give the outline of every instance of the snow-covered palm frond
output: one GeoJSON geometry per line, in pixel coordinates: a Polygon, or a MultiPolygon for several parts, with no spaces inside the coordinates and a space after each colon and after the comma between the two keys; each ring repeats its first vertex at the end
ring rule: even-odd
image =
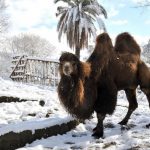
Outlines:
{"type": "Polygon", "coordinates": [[[90,13],[95,16],[102,15],[104,15],[105,18],[107,18],[107,12],[106,11],[102,6],[95,3],[92,4],[88,5],[87,5],[84,7],[83,8],[84,11],[90,13]]]}
{"type": "Polygon", "coordinates": [[[57,16],[61,15],[60,16],[60,19],[58,23],[57,29],[59,34],[58,35],[59,40],[60,40],[63,33],[66,34],[68,45],[69,43],[70,48],[76,48],[77,46],[81,48],[87,47],[88,45],[88,40],[91,35],[95,38],[96,36],[96,28],[94,22],[97,21],[101,29],[105,30],[105,26],[103,21],[100,17],[100,15],[103,15],[106,19],[107,15],[107,14],[104,8],[100,5],[98,3],[96,0],[55,0],[55,3],[62,1],[68,3],[68,6],[69,7],[63,7],[61,6],[57,8],[57,16]],[[70,6],[69,4],[70,2],[71,4],[70,6]]]}
{"type": "Polygon", "coordinates": [[[67,11],[63,13],[58,23],[57,30],[59,34],[58,35],[59,40],[61,40],[62,33],[64,32],[65,33],[66,24],[68,17],[69,11],[67,11]]]}
{"type": "Polygon", "coordinates": [[[102,19],[99,17],[96,18],[99,26],[99,28],[102,28],[106,33],[106,28],[104,23],[102,19]]]}
{"type": "Polygon", "coordinates": [[[66,10],[67,12],[68,8],[69,7],[63,7],[59,6],[57,9],[56,17],[57,16],[58,16],[63,13],[65,13],[66,10]]]}
{"type": "Polygon", "coordinates": [[[70,6],[74,7],[75,6],[75,2],[70,0],[54,0],[54,3],[57,3],[61,1],[68,4],[70,6]]]}

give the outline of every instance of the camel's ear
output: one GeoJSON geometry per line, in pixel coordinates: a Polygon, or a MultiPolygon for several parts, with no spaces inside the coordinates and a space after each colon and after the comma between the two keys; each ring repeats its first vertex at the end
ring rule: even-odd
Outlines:
{"type": "Polygon", "coordinates": [[[60,56],[59,61],[60,63],[62,60],[62,56],[60,56]]]}
{"type": "Polygon", "coordinates": [[[91,64],[87,62],[81,62],[82,72],[83,77],[89,77],[91,72],[91,64]]]}

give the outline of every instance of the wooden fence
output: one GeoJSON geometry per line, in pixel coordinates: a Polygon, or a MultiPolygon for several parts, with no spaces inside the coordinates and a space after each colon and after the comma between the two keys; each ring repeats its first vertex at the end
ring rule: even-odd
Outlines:
{"type": "Polygon", "coordinates": [[[12,64],[13,64],[12,68],[12,72],[10,76],[11,79],[15,81],[22,82],[32,83],[46,85],[57,86],[60,78],[59,76],[58,67],[59,63],[54,61],[45,60],[36,58],[31,58],[24,55],[22,56],[17,56],[13,57],[13,59],[12,64]]]}

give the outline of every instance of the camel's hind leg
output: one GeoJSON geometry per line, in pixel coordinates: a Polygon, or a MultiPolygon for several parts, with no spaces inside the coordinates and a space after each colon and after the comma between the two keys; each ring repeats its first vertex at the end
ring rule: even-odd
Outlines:
{"type": "MultiPolygon", "coordinates": [[[[150,88],[141,88],[141,89],[145,94],[147,97],[147,99],[149,103],[149,108],[150,106],[150,88]]],[[[150,128],[150,123],[145,126],[148,128],[150,128]]]]}
{"type": "Polygon", "coordinates": [[[146,94],[149,104],[150,107],[150,70],[145,63],[141,61],[139,64],[138,69],[138,78],[140,87],[142,91],[146,94]]]}
{"type": "Polygon", "coordinates": [[[124,118],[119,124],[124,125],[126,125],[130,117],[133,112],[138,106],[136,96],[136,89],[126,89],[125,91],[129,104],[128,111],[125,117],[124,118]]]}
{"type": "Polygon", "coordinates": [[[141,89],[147,97],[147,99],[149,103],[149,108],[150,106],[150,88],[145,88],[141,87],[141,89]]]}

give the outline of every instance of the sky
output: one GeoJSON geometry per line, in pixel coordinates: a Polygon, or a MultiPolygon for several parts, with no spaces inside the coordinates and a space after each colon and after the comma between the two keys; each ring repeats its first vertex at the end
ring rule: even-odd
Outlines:
{"type": "MultiPolygon", "coordinates": [[[[10,21],[11,23],[10,28],[8,34],[13,35],[15,35],[21,33],[33,33],[39,35],[44,38],[48,40],[53,44],[58,46],[67,48],[67,46],[65,40],[62,40],[60,44],[57,37],[57,35],[58,35],[56,30],[57,26],[58,19],[60,19],[55,16],[57,6],[60,5],[64,5],[61,3],[57,5],[53,3],[53,0],[7,0],[8,10],[7,10],[10,17],[10,21]]],[[[107,29],[107,31],[114,40],[119,33],[123,32],[127,32],[131,33],[140,44],[142,44],[147,43],[150,38],[150,7],[148,8],[134,8],[139,5],[137,4],[145,0],[98,0],[101,5],[105,8],[108,14],[108,18],[107,19],[103,19],[107,29]]],[[[100,32],[99,29],[98,32],[100,32]]]]}

